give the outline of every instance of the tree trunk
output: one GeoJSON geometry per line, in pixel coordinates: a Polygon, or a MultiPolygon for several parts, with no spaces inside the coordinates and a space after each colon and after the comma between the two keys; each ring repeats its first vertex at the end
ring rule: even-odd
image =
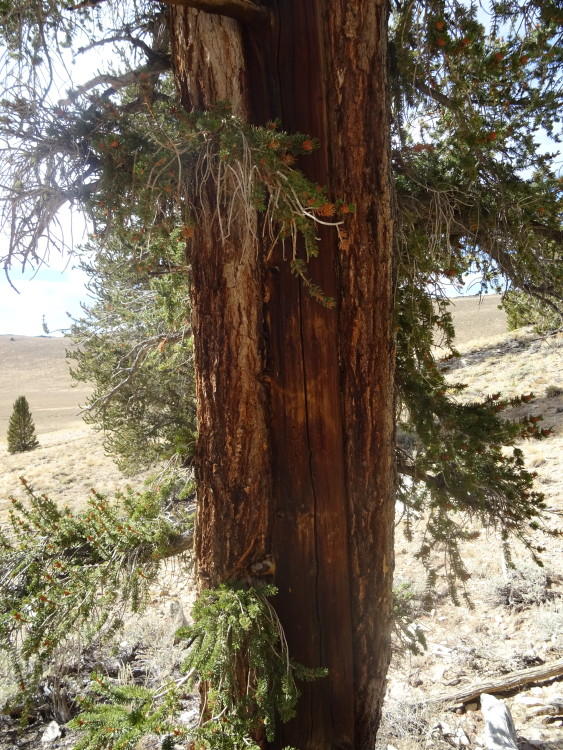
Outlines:
{"type": "Polygon", "coordinates": [[[293,745],[303,750],[372,749],[379,720],[389,656],[392,567],[393,458],[392,225],[386,49],[387,6],[370,0],[279,0],[271,3],[268,23],[246,26],[232,19],[178,6],[170,10],[176,76],[186,108],[204,108],[228,99],[237,114],[258,125],[278,116],[284,129],[317,136],[322,147],[299,165],[311,179],[327,186],[331,199],[342,198],[357,205],[339,248],[336,230],[321,228],[319,257],[308,264],[313,279],[338,305],[330,311],[313,300],[290,272],[280,247],[267,259],[264,252],[249,251],[248,231],[241,220],[223,244],[211,207],[214,196],[203,196],[205,220],[197,230],[192,257],[194,328],[199,427],[196,549],[199,581],[203,587],[232,577],[248,577],[252,565],[271,553],[275,559],[276,609],[284,626],[292,656],[308,666],[327,666],[329,677],[303,687],[297,718],[282,728],[275,746],[293,745]]]}

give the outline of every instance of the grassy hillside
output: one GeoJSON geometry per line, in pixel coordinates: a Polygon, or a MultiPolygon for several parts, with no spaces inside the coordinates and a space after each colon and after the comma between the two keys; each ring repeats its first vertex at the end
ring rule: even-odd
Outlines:
{"type": "Polygon", "coordinates": [[[141,474],[138,478],[125,477],[104,452],[102,435],[83,423],[80,413],[90,391],[81,384],[76,388],[70,374],[65,352],[70,345],[68,340],[61,337],[31,337],[0,335],[0,484],[0,520],[5,518],[7,496],[20,494],[19,476],[24,476],[34,486],[68,504],[78,507],[84,503],[92,487],[103,493],[111,494],[126,483],[140,483],[147,474],[141,474]],[[40,446],[30,453],[8,454],[6,438],[8,425],[14,402],[19,395],[25,395],[29,403],[40,446]]]}
{"type": "Polygon", "coordinates": [[[0,341],[0,447],[5,439],[9,418],[17,396],[24,395],[28,400],[38,435],[81,426],[80,407],[86,400],[89,390],[82,385],[75,387],[69,373],[69,367],[65,359],[66,350],[69,346],[69,341],[62,337],[33,337],[2,335],[0,341]]]}
{"type": "Polygon", "coordinates": [[[475,344],[481,340],[505,333],[507,329],[506,322],[506,313],[499,308],[501,295],[485,295],[479,296],[451,298],[450,303],[450,311],[453,317],[456,330],[456,342],[458,346],[464,346],[470,343],[475,344]]]}

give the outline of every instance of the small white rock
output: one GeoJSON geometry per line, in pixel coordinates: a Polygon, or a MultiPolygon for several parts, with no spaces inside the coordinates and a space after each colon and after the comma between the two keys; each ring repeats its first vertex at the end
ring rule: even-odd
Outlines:
{"type": "Polygon", "coordinates": [[[43,733],[41,739],[41,744],[47,744],[55,741],[61,738],[62,734],[61,729],[59,725],[56,721],[51,721],[43,733]]]}
{"type": "Polygon", "coordinates": [[[517,695],[514,700],[519,703],[529,707],[538,706],[543,705],[543,701],[534,696],[528,695],[517,695]]]}
{"type": "Polygon", "coordinates": [[[471,743],[467,735],[462,728],[458,728],[455,735],[454,739],[455,743],[459,746],[469,746],[471,743]]]}
{"type": "Polygon", "coordinates": [[[181,722],[185,724],[190,724],[194,723],[197,719],[199,715],[199,710],[194,708],[181,712],[178,717],[181,722]]]}

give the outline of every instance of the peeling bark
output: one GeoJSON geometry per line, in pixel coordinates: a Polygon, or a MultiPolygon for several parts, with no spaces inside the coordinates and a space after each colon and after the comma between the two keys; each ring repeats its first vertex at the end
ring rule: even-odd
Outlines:
{"type": "Polygon", "coordinates": [[[185,106],[191,109],[229,100],[235,112],[258,125],[279,116],[284,129],[317,136],[322,147],[299,165],[311,179],[328,186],[330,197],[356,203],[357,210],[345,228],[347,240],[340,249],[335,230],[321,228],[319,257],[309,263],[313,281],[337,301],[337,310],[327,310],[311,299],[290,272],[281,247],[267,260],[260,247],[246,252],[243,225],[221,246],[216,223],[204,222],[198,229],[192,250],[194,331],[199,423],[196,550],[201,586],[249,573],[251,564],[270,553],[275,559],[276,609],[284,626],[292,656],[308,666],[328,666],[329,677],[304,687],[297,718],[282,728],[275,747],[294,745],[303,750],[372,749],[380,716],[389,657],[392,567],[393,459],[392,217],[386,39],[387,5],[370,0],[280,0],[270,3],[270,22],[258,30],[228,19],[182,8],[172,8],[175,72],[185,106]]]}

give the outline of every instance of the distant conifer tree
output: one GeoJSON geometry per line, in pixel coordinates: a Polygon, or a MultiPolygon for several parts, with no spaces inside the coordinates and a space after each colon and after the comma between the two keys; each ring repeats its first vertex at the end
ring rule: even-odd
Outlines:
{"type": "Polygon", "coordinates": [[[28,402],[25,396],[19,396],[14,403],[12,414],[10,418],[7,436],[8,448],[9,453],[14,453],[28,451],[32,450],[39,446],[35,431],[35,427],[31,415],[28,402]]]}

